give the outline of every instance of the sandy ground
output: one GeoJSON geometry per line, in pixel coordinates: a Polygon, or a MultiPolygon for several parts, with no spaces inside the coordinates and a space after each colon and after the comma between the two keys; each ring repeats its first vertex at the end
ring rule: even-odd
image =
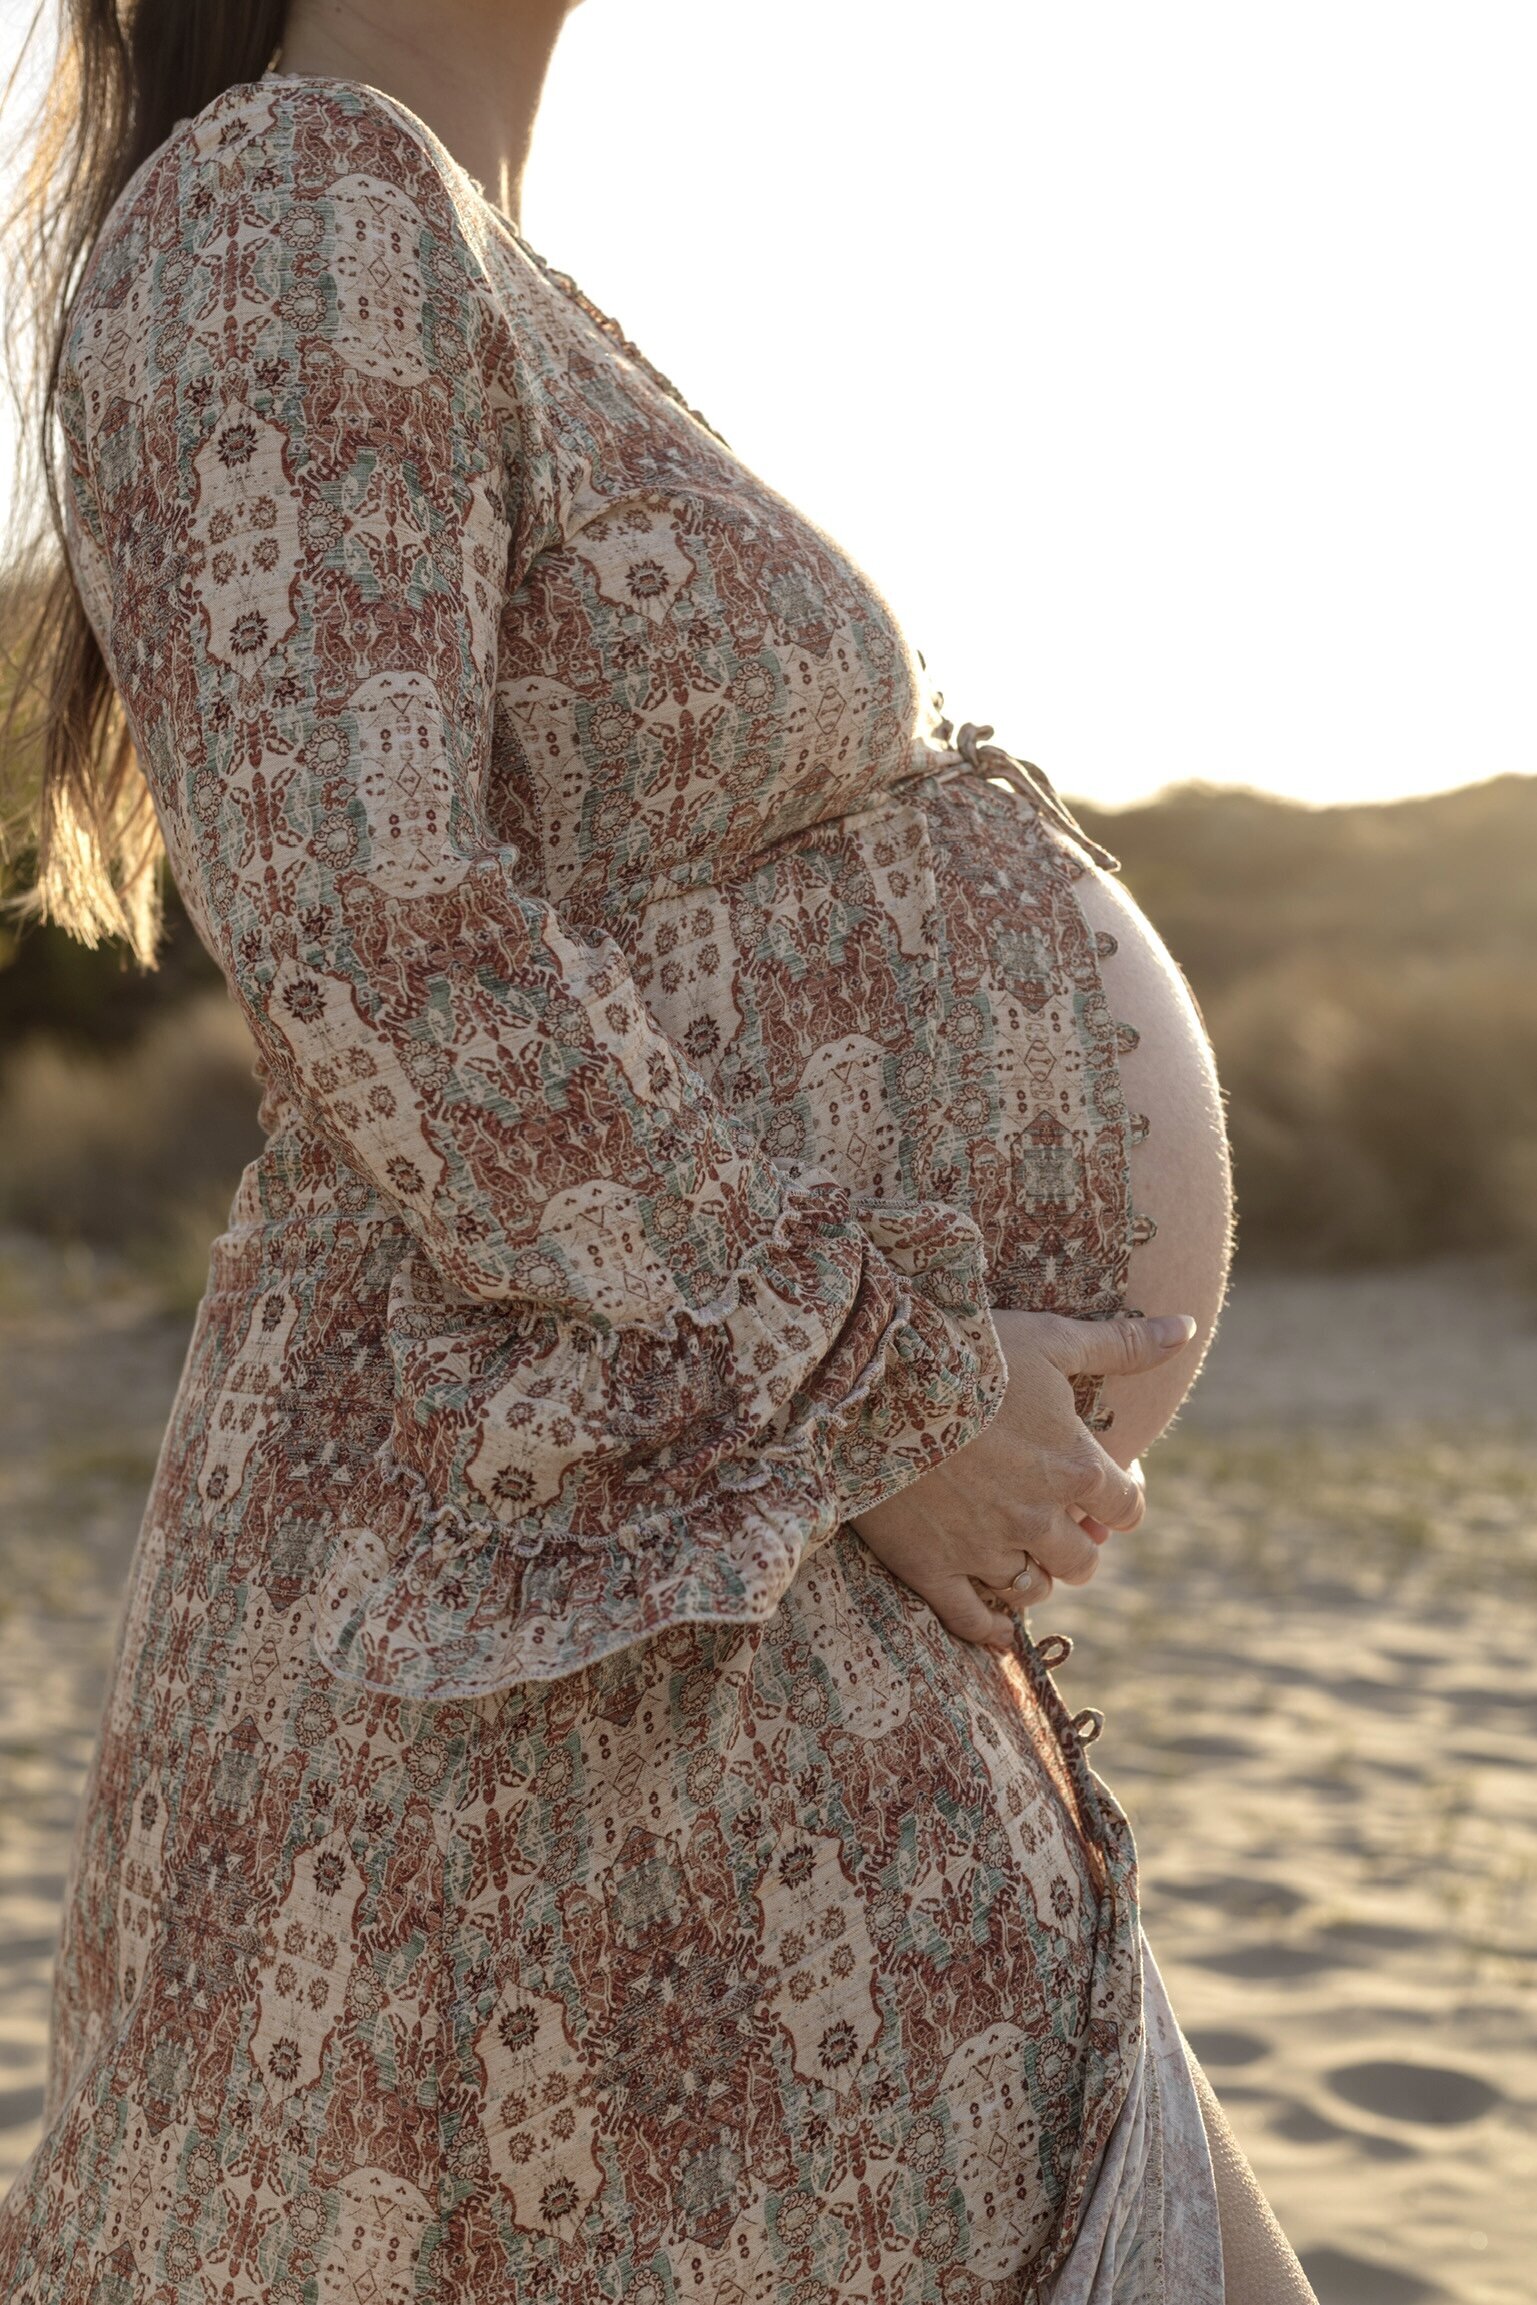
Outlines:
{"type": "MultiPolygon", "coordinates": [[[[1359,1278],[1241,1276],[1208,1369],[1179,1427],[1148,1460],[1151,1512],[1087,1590],[1058,1597],[1036,1627],[1071,1630],[1079,1645],[1060,1677],[1066,1696],[1108,1715],[1095,1761],[1134,1816],[1142,1857],[1148,1931],[1184,2022],[1326,2305],[1533,2305],[1537,2269],[1537,1307],[1488,1266],[1452,1265],[1359,1278]]],[[[0,2186],[31,2149],[40,2102],[50,1961],[72,1822],[91,1747],[124,1570],[184,1348],[185,1328],[88,1263],[63,1264],[0,1243],[0,2186]]]]}

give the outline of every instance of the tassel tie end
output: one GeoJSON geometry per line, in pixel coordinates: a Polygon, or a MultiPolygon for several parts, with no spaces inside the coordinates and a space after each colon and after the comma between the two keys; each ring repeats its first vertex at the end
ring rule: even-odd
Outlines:
{"type": "Polygon", "coordinates": [[[1078,844],[1105,872],[1118,873],[1121,869],[1120,860],[1087,833],[1057,793],[1049,778],[1036,764],[1020,760],[1000,746],[986,742],[995,733],[991,725],[964,723],[952,736],[950,722],[942,721],[935,732],[955,749],[975,773],[1003,777],[1025,798],[1078,844]]]}

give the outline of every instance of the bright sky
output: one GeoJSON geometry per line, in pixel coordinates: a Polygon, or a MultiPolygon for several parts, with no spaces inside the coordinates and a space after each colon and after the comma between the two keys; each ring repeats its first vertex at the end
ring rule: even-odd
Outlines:
{"type": "MultiPolygon", "coordinates": [[[[1530,286],[1537,196],[1537,11],[1525,0],[1293,0],[1282,10],[1211,0],[1100,0],[1093,8],[1016,0],[585,0],[562,35],[522,214],[532,244],[579,280],[760,472],[863,561],[926,656],[954,718],[986,721],[1069,792],[1115,806],[1188,776],[1324,801],[1393,798],[1537,766],[1531,661],[1537,592],[1537,333],[1530,286]]],[[[32,0],[0,0],[0,30],[13,42],[32,0]]]]}

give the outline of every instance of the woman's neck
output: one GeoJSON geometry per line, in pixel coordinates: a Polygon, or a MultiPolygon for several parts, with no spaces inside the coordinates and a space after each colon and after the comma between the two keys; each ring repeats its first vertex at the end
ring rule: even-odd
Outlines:
{"type": "Polygon", "coordinates": [[[291,0],[277,67],[278,72],[361,80],[393,96],[429,126],[495,205],[520,226],[523,178],[548,65],[572,0],[396,0],[291,0]]]}

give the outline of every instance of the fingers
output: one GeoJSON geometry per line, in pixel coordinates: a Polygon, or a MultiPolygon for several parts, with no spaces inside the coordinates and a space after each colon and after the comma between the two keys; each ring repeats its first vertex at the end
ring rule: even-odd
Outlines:
{"type": "Polygon", "coordinates": [[[1029,1557],[1021,1570],[1010,1579],[1000,1596],[1011,1609],[1018,1610],[1040,1605],[1049,1597],[1054,1587],[1054,1578],[1033,1557],[1029,1557]]]}
{"type": "Polygon", "coordinates": [[[1015,1613],[1040,1606],[1049,1598],[1054,1588],[1054,1578],[1032,1558],[1028,1563],[1026,1580],[1022,1585],[1012,1578],[1002,1586],[984,1588],[988,1595],[1015,1613]]]}
{"type": "Polygon", "coordinates": [[[1054,1515],[1043,1532],[1030,1536],[1027,1550],[1052,1579],[1075,1586],[1088,1583],[1098,1569],[1102,1543],[1068,1511],[1062,1510],[1054,1515]]]}
{"type": "Polygon", "coordinates": [[[1001,1518],[988,1543],[976,1546],[966,1564],[967,1574],[992,1593],[1007,1594],[1011,1580],[1029,1556],[1048,1576],[1070,1584],[1086,1584],[1097,1569],[1101,1548],[1114,1529],[1135,1526],[1144,1509],[1141,1490],[1112,1467],[1118,1481],[1136,1501],[1131,1507],[1121,1500],[1118,1489],[1113,1502],[1098,1516],[1075,1502],[1078,1490],[1099,1498],[1109,1491],[1096,1470],[1062,1478],[1059,1499],[1021,1506],[1001,1518]]]}
{"type": "Polygon", "coordinates": [[[1085,1431],[1082,1461],[1076,1470],[1067,1502],[1110,1530],[1129,1531],[1139,1526],[1146,1513],[1146,1492],[1139,1465],[1135,1472],[1121,1468],[1092,1436],[1085,1431]]]}
{"type": "Polygon", "coordinates": [[[1101,1547],[1113,1532],[1134,1530],[1146,1515],[1146,1493],[1139,1466],[1135,1474],[1122,1469],[1087,1431],[1080,1428],[1076,1451],[1056,1463],[1055,1500],[1016,1508],[998,1529],[985,1568],[979,1564],[971,1570],[992,1590],[1003,1592],[1024,1554],[1032,1557],[1049,1576],[1069,1584],[1086,1584],[1096,1571],[1101,1547]]]}
{"type": "MultiPolygon", "coordinates": [[[[854,1519],[853,1526],[893,1576],[921,1596],[955,1638],[1001,1650],[1011,1646],[1008,1616],[1039,1604],[1055,1581],[1083,1586],[1096,1574],[1103,1545],[1114,1531],[1136,1529],[1146,1514],[1140,1464],[1121,1468],[1076,1415],[1064,1368],[1112,1335],[1117,1325],[1030,1314],[1035,1340],[1020,1351],[1017,1429],[1000,1431],[996,1423],[982,1439],[933,1467],[905,1490],[854,1519]],[[1029,1555],[1040,1567],[1043,1582],[1021,1589],[1010,1583],[1029,1555]]],[[[1133,1341],[1150,1325],[1139,1318],[1127,1325],[1133,1341]]],[[[1181,1337],[1189,1324],[1177,1319],[1172,1326],[1181,1337]]],[[[1115,1355],[1101,1351],[1095,1357],[1107,1366],[1115,1355]]]]}
{"type": "Polygon", "coordinates": [[[1102,1321],[1083,1321],[1060,1315],[1054,1322],[1044,1350],[1051,1361],[1063,1374],[1116,1376],[1147,1372],[1162,1366],[1191,1343],[1198,1325],[1193,1316],[1181,1314],[1159,1316],[1121,1315],[1102,1321]]]}
{"type": "Polygon", "coordinates": [[[913,1586],[950,1632],[958,1638],[1002,1652],[1012,1651],[1014,1641],[1012,1620],[983,1599],[968,1576],[958,1575],[936,1580],[931,1585],[913,1586]]]}

